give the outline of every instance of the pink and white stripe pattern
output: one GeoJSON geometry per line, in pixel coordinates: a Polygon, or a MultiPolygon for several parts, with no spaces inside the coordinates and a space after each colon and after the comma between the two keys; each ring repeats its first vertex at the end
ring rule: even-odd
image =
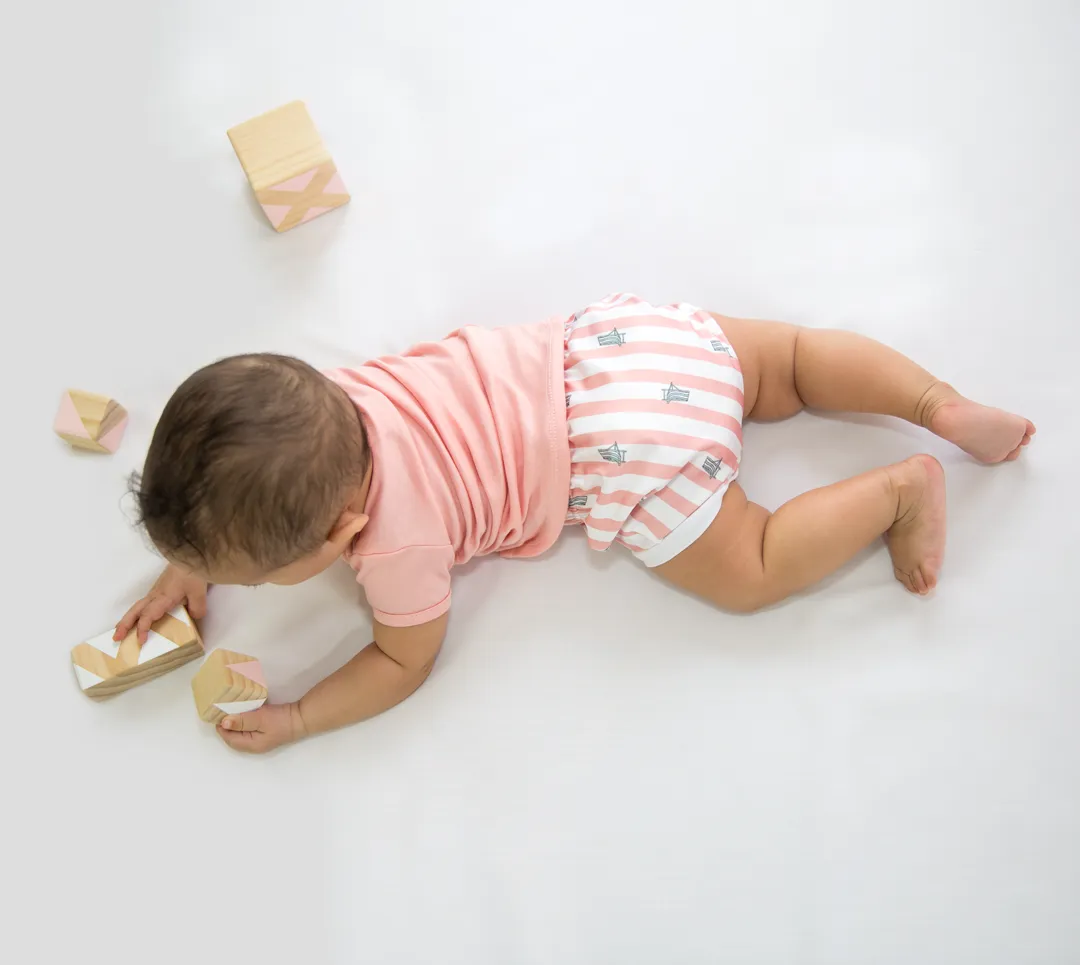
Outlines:
{"type": "Polygon", "coordinates": [[[571,488],[567,524],[584,524],[590,547],[601,551],[618,541],[651,566],[667,561],[696,539],[716,514],[724,492],[737,475],[742,447],[743,379],[737,357],[716,320],[706,312],[688,305],[652,306],[632,294],[613,295],[573,316],[566,325],[565,385],[571,460],[571,488]],[[678,528],[707,503],[693,526],[678,528]]]}

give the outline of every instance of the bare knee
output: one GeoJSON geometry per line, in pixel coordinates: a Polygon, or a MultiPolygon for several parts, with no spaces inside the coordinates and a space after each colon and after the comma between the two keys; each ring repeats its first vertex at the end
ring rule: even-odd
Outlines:
{"type": "Polygon", "coordinates": [[[744,593],[738,597],[730,599],[725,606],[721,604],[721,608],[737,615],[750,615],[758,612],[766,608],[776,601],[769,599],[762,594],[748,594],[744,593]]]}
{"type": "Polygon", "coordinates": [[[770,515],[763,512],[761,533],[746,534],[738,577],[732,580],[722,608],[741,615],[756,613],[780,601],[787,595],[766,565],[764,546],[764,531],[770,515]]]}

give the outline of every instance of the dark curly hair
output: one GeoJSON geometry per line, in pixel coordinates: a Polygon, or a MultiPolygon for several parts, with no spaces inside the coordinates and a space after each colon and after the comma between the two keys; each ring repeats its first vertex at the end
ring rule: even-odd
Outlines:
{"type": "Polygon", "coordinates": [[[243,559],[268,572],[310,554],[323,543],[354,488],[363,480],[369,457],[366,436],[358,412],[341,388],[298,358],[269,354],[252,354],[226,358],[198,370],[175,391],[157,424],[142,473],[132,476],[131,489],[137,499],[140,521],[157,548],[169,559],[204,566],[243,559]]]}

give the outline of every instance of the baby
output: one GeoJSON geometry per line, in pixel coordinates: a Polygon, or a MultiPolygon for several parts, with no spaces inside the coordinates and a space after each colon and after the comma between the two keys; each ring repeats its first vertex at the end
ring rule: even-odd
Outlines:
{"type": "Polygon", "coordinates": [[[152,623],[180,602],[202,618],[209,584],[296,584],[314,577],[342,557],[353,567],[374,611],[374,642],[295,702],[228,717],[218,726],[221,737],[235,749],[257,752],[376,715],[408,697],[429,675],[447,628],[453,567],[481,554],[530,557],[549,549],[565,524],[583,525],[593,550],[619,543],[662,578],[728,610],[747,613],[777,602],[823,579],[884,533],[897,579],[912,593],[926,594],[936,586],[945,544],[945,483],[941,464],[925,454],[801,495],[771,513],[748,500],[737,480],[744,418],[780,420],[807,408],[892,415],[924,427],[987,464],[1015,460],[1036,432],[1030,420],[968,400],[899,353],[856,334],[720,316],[683,304],[658,307],[626,294],[612,296],[570,317],[498,330],[466,328],[406,353],[323,374],[297,360],[269,354],[223,359],[196,372],[172,395],[157,426],[136,491],[143,525],[169,565],[146,597],[132,607],[115,629],[118,640],[136,626],[143,642],[152,623]]]}

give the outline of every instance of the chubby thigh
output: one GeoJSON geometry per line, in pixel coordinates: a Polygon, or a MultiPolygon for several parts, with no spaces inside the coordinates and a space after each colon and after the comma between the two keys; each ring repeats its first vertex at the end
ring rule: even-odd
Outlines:
{"type": "Polygon", "coordinates": [[[766,509],[749,501],[739,483],[732,483],[727,489],[719,510],[701,535],[668,561],[655,567],[654,572],[664,579],[724,609],[736,612],[751,612],[772,601],[765,577],[763,554],[765,527],[771,515],[766,509]]]}

